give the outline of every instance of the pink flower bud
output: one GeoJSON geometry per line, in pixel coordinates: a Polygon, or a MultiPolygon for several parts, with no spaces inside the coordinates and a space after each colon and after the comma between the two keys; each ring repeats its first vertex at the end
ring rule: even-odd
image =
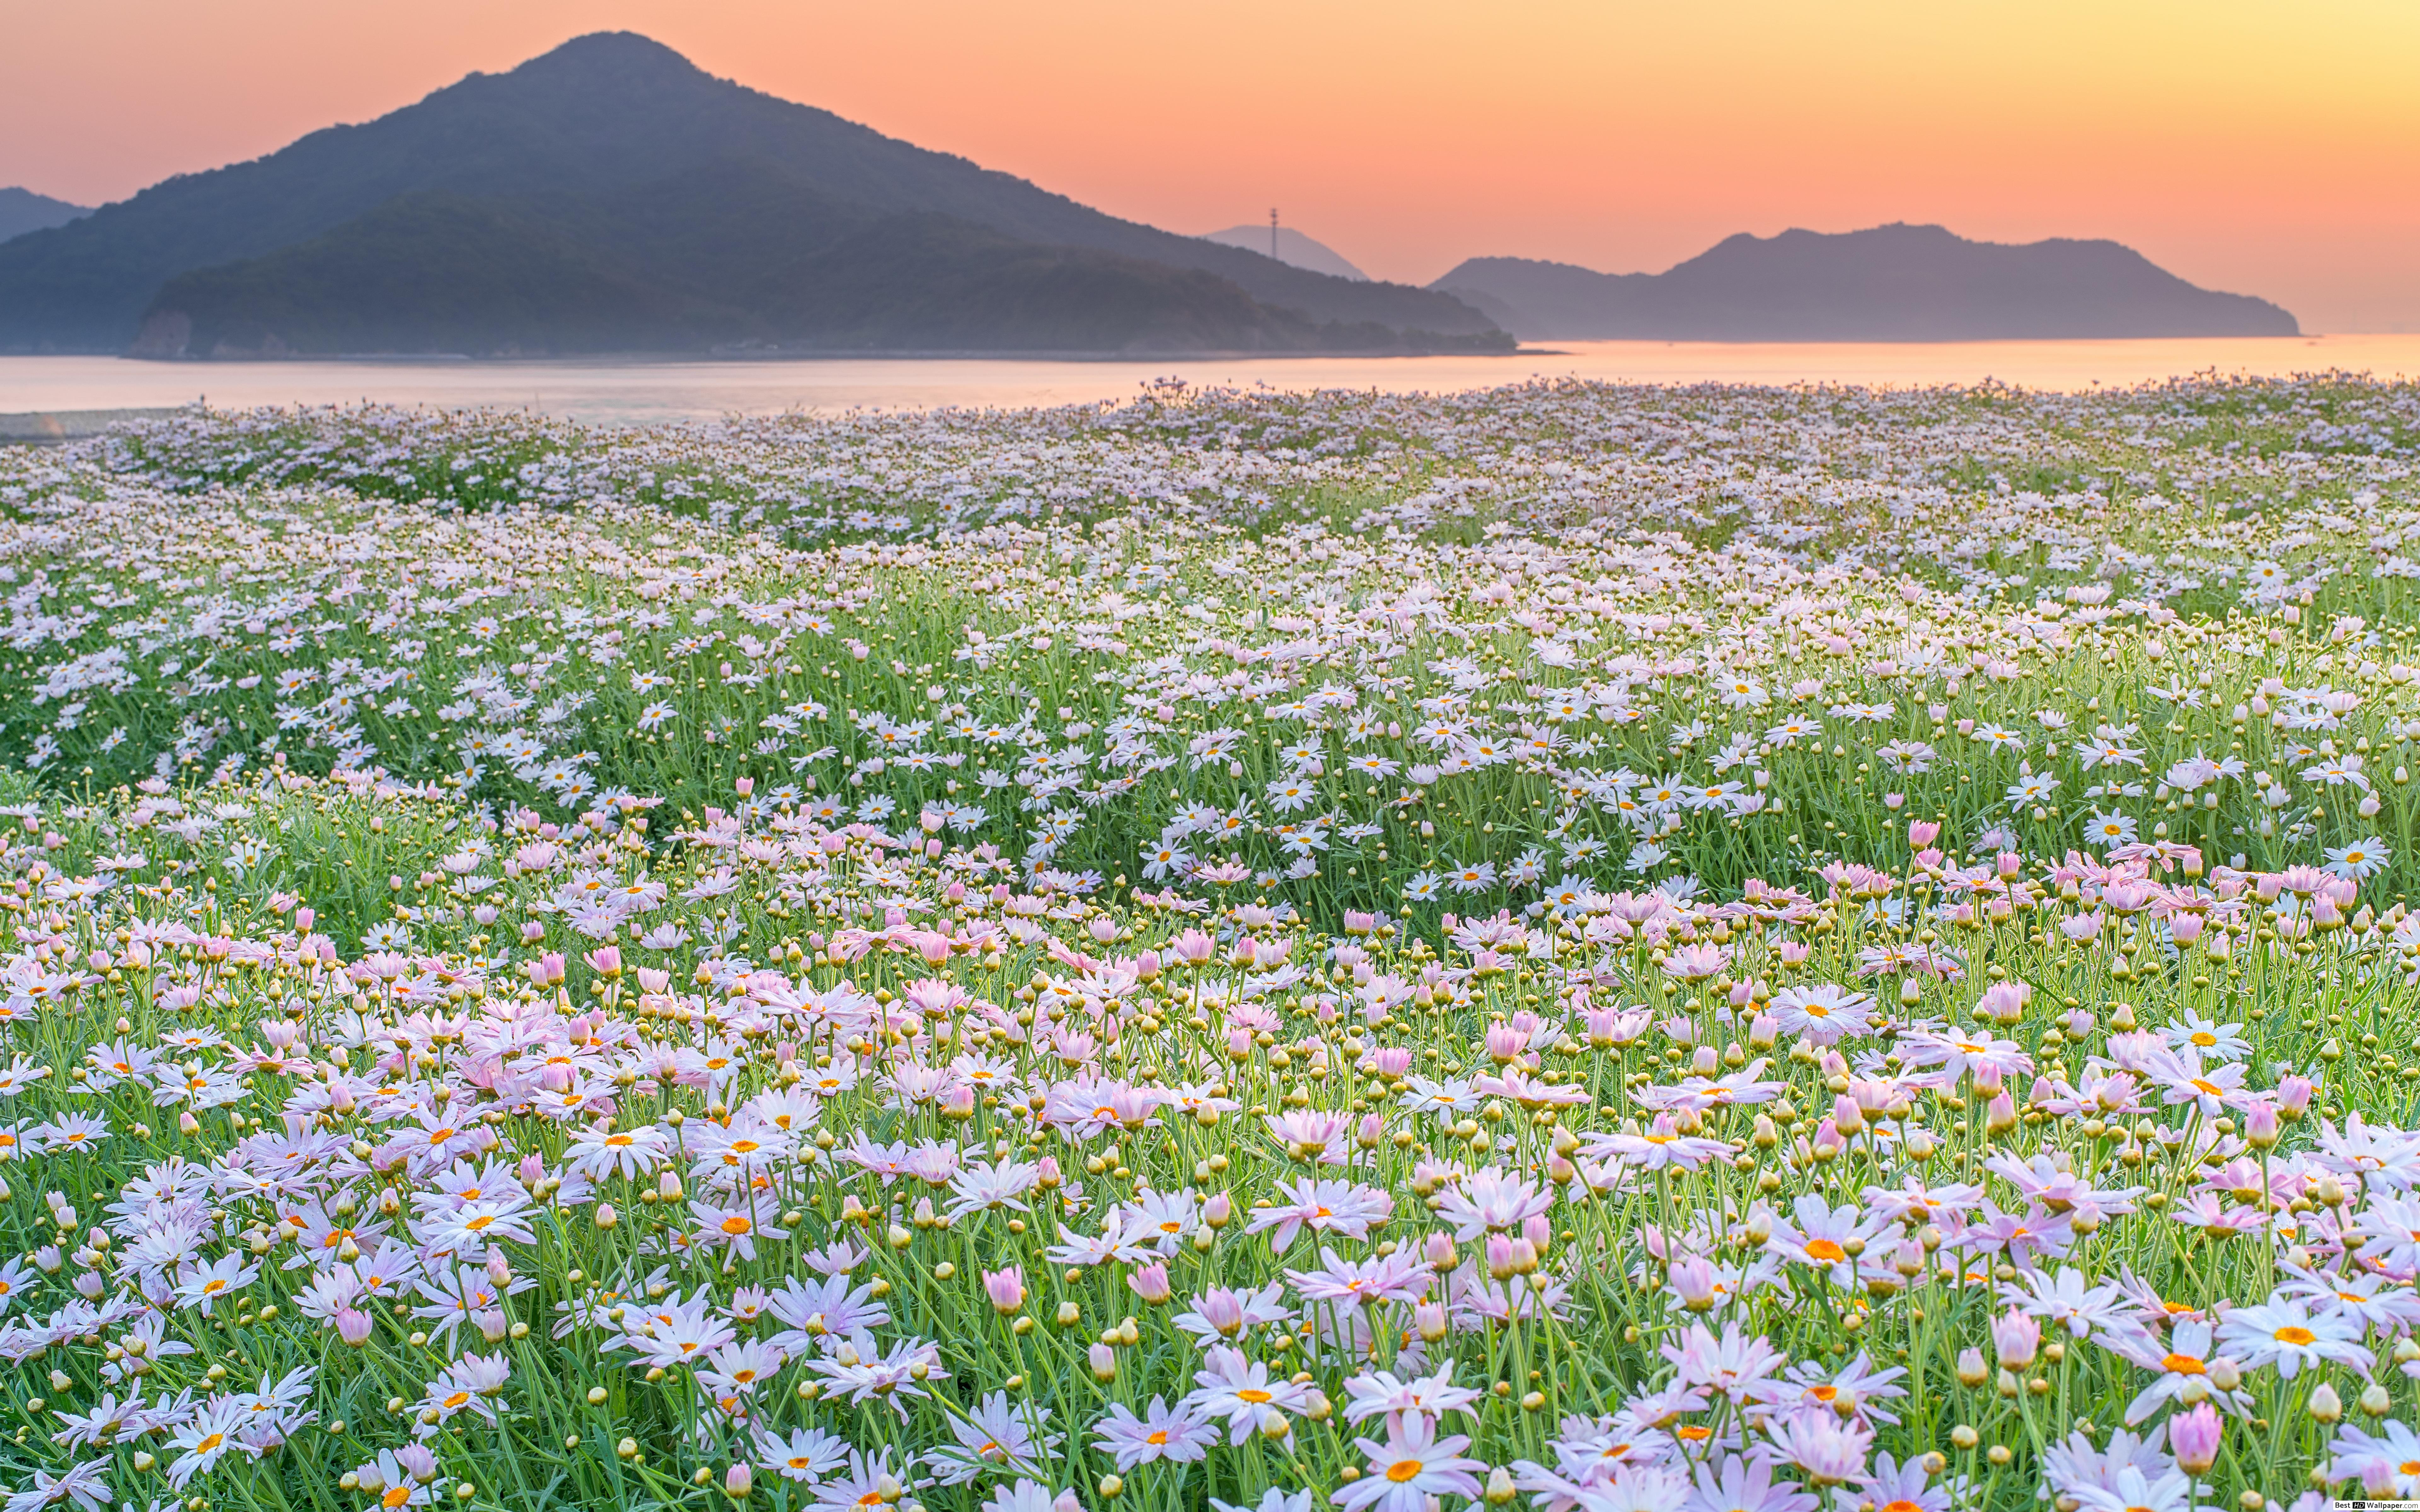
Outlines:
{"type": "Polygon", "coordinates": [[[1997,1358],[2002,1368],[2020,1372],[2033,1363],[2040,1346],[2040,1327],[2037,1319],[2012,1307],[1993,1323],[1992,1333],[1997,1358]]]}
{"type": "Polygon", "coordinates": [[[1668,1277],[1675,1292],[1689,1312],[1701,1313],[1712,1309],[1718,1301],[1716,1277],[1711,1263],[1697,1255],[1687,1255],[1668,1267],[1668,1277]]]}
{"type": "Polygon", "coordinates": [[[1222,1336],[1233,1337],[1243,1328],[1246,1316],[1241,1301],[1231,1289],[1217,1287],[1197,1299],[1195,1311],[1222,1336]]]}
{"type": "Polygon", "coordinates": [[[1993,983],[1983,992],[1978,1005],[1978,1010],[2002,1025],[2012,1024],[2021,1019],[2032,995],[2030,984],[2017,981],[2001,981],[1993,983]]]}
{"type": "Polygon", "coordinates": [[[1003,1315],[1014,1314],[1022,1307],[1027,1294],[1019,1267],[1012,1266],[1000,1271],[984,1273],[984,1281],[987,1296],[997,1311],[1003,1315]]]}
{"type": "MultiPolygon", "coordinates": [[[[746,1500],[752,1492],[752,1470],[749,1464],[743,1461],[734,1463],[727,1468],[723,1478],[725,1493],[734,1500],[746,1500]]],[[[741,793],[745,795],[748,779],[742,779],[741,793]]]]}
{"type": "Polygon", "coordinates": [[[2168,1424],[2169,1445],[2177,1459],[2178,1467],[2187,1474],[2197,1477],[2209,1472],[2216,1463],[2224,1429],[2223,1421],[2210,1402],[2204,1401],[2190,1412],[2172,1414],[2168,1424]]]}
{"type": "Polygon", "coordinates": [[[2307,1078],[2298,1074],[2289,1074],[2281,1078],[2278,1084],[2276,1096],[2281,1115],[2288,1120],[2298,1119],[2307,1110],[2316,1089],[2315,1084],[2307,1078]]]}
{"type": "Polygon", "coordinates": [[[1533,1247],[1538,1256],[1542,1257],[1550,1253],[1553,1237],[1553,1226],[1544,1213],[1533,1213],[1524,1220],[1523,1236],[1533,1247]]]}
{"type": "Polygon", "coordinates": [[[1986,1130],[1993,1135],[2006,1134],[2017,1126],[2018,1119],[2012,1098],[2004,1090],[1993,1098],[1986,1110],[1986,1130]]]}
{"type": "Polygon", "coordinates": [[[1136,1268],[1127,1279],[1130,1288],[1148,1304],[1158,1305],[1168,1302],[1172,1294],[1165,1263],[1152,1262],[1136,1268]]]}
{"type": "Polygon", "coordinates": [[[367,1342],[373,1333],[373,1319],[366,1312],[346,1306],[337,1310],[335,1317],[336,1329],[342,1342],[350,1347],[360,1347],[367,1342]]]}
{"type": "Polygon", "coordinates": [[[1432,1268],[1441,1273],[1451,1271],[1460,1264],[1461,1257],[1452,1234],[1443,1230],[1433,1230],[1424,1240],[1423,1257],[1432,1268]]]}
{"type": "Polygon", "coordinates": [[[1223,1227],[1232,1219],[1233,1200],[1229,1194],[1221,1192],[1214,1195],[1204,1202],[1202,1211],[1205,1222],[1215,1228],[1223,1227]]]}
{"type": "Polygon", "coordinates": [[[427,1445],[414,1443],[398,1447],[395,1455],[399,1467],[417,1483],[426,1485],[435,1480],[438,1474],[438,1466],[434,1452],[427,1445]]]}

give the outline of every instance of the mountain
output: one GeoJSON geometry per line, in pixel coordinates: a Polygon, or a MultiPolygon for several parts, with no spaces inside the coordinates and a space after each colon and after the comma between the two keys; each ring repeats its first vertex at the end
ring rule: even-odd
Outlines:
{"type": "MultiPolygon", "coordinates": [[[[744,163],[758,183],[844,208],[861,227],[890,215],[937,215],[1033,247],[1069,249],[1213,275],[1263,307],[1248,323],[1388,331],[1399,346],[1509,347],[1512,342],[1470,306],[1433,290],[1326,277],[1234,248],[1117,219],[1019,179],[706,74],[668,48],[628,33],[582,36],[503,75],[475,74],[368,124],[326,128],[260,160],[167,180],[71,224],[0,244],[0,349],[124,350],[150,315],[178,314],[153,301],[178,275],[290,253],[353,224],[349,243],[360,253],[360,219],[409,194],[442,193],[481,203],[498,224],[560,224],[573,199],[595,207],[744,163]]],[[[776,285],[795,250],[769,237],[724,254],[745,264],[757,286],[776,285]]],[[[700,245],[781,211],[752,203],[706,205],[711,224],[688,228],[700,245]]],[[[386,295],[375,285],[343,289],[367,319],[386,295]]],[[[627,248],[599,250],[624,275],[650,259],[627,248]]],[[[659,287],[645,308],[663,313],[680,301],[678,290],[659,287]]],[[[1060,256],[1062,270],[1108,267],[1070,255],[1060,256]]],[[[224,299],[267,271],[214,285],[224,299]]],[[[316,269],[335,271],[321,245],[316,269]]]]}
{"type": "Polygon", "coordinates": [[[0,188],[0,241],[6,241],[25,233],[59,225],[91,213],[87,208],[54,199],[17,187],[0,188]]]}
{"type": "Polygon", "coordinates": [[[163,286],[132,349],[136,356],[274,356],[446,351],[478,356],[725,348],[757,352],[1307,350],[1396,349],[1403,339],[1388,327],[1324,325],[1259,303],[1235,284],[1213,274],[1089,249],[1038,245],[936,212],[883,213],[817,196],[739,162],[609,195],[551,195],[510,202],[430,190],[399,196],[320,236],[260,257],[178,274],[163,286]],[[768,244],[784,249],[775,263],[755,255],[768,244]]]}
{"type": "Polygon", "coordinates": [[[1941,227],[1894,224],[1840,235],[1792,229],[1769,239],[1739,234],[1660,274],[1606,274],[1565,264],[1505,257],[1467,259],[1430,286],[1456,293],[1522,338],[1745,341],[1937,341],[2026,338],[2288,335],[2300,333],[2294,316],[2268,301],[2197,288],[2116,241],[2057,239],[2019,245],[1969,241],[1941,227]]]}
{"type": "Polygon", "coordinates": [[[1367,275],[1330,248],[1290,227],[1279,228],[1275,254],[1271,254],[1271,230],[1265,225],[1244,224],[1204,234],[1202,239],[1270,255],[1286,265],[1357,282],[1368,282],[1367,275]]]}

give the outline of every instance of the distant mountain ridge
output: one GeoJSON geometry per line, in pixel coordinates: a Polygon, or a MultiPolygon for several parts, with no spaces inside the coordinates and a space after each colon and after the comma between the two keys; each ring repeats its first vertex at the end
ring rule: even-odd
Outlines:
{"type": "Polygon", "coordinates": [[[1271,253],[1271,229],[1265,225],[1245,224],[1203,234],[1201,239],[1268,255],[1290,266],[1357,282],[1368,282],[1368,275],[1331,248],[1291,227],[1280,227],[1276,234],[1276,251],[1271,253]]]}
{"type": "MultiPolygon", "coordinates": [[[[578,323],[618,301],[628,305],[624,325],[678,347],[730,341],[814,347],[928,326],[960,329],[977,346],[1015,330],[1021,349],[1199,346],[1204,348],[1509,349],[1512,341],[1472,307],[1430,289],[1327,277],[1242,250],[1117,219],[1022,180],[706,74],[670,49],[630,33],[581,37],[503,75],[474,74],[372,122],[320,130],[261,160],[169,179],[73,223],[0,244],[0,350],[124,351],[141,334],[147,351],[321,350],[339,328],[434,350],[440,325],[458,338],[498,318],[500,339],[471,350],[596,350],[604,330],[578,323]],[[959,309],[833,308],[783,278],[840,275],[831,258],[877,224],[903,215],[882,246],[949,264],[959,309]],[[389,235],[407,225],[427,255],[476,279],[448,289],[380,255],[366,235],[373,213],[389,235]],[[712,249],[726,283],[706,287],[664,254],[685,236],[692,249],[712,249]],[[1014,264],[1023,306],[981,313],[985,279],[1014,264]],[[682,182],[737,172],[748,198],[712,199],[680,192],[682,182]],[[586,298],[525,284],[542,266],[571,278],[586,298]],[[565,247],[574,223],[621,239],[565,247]],[[178,326],[221,336],[176,346],[178,326]],[[816,230],[806,241],[789,239],[802,213],[816,230]],[[1096,310],[1080,285],[1106,278],[1096,310]],[[676,203],[689,224],[660,224],[676,203]]],[[[917,292],[877,266],[846,270],[861,296],[897,302],[917,292]]]]}
{"type": "Polygon", "coordinates": [[[90,213],[90,208],[37,193],[20,187],[0,187],[0,243],[21,235],[63,224],[90,213]]]}
{"type": "Polygon", "coordinates": [[[1769,239],[1739,234],[1660,274],[1606,274],[1566,264],[1509,257],[1467,259],[1430,286],[1458,295],[1524,339],[1643,339],[1724,341],[1928,341],[2055,338],[2295,335],[2300,328],[2291,314],[2262,299],[2200,289],[2116,241],[2058,239],[2020,245],[1971,241],[1938,226],[1898,224],[1838,235],[1791,229],[1769,239]]]}

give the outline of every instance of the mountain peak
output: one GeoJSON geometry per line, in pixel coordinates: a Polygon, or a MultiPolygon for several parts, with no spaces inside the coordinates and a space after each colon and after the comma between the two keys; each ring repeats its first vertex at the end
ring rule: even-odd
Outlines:
{"type": "Polygon", "coordinates": [[[601,31],[572,38],[546,53],[520,64],[504,76],[532,81],[569,78],[587,79],[601,84],[649,79],[664,81],[694,81],[713,78],[679,52],[643,34],[627,31],[601,31]]]}

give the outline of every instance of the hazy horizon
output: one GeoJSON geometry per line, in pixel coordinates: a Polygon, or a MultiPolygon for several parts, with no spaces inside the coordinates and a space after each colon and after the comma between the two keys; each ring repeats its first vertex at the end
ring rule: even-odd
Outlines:
{"type": "Polygon", "coordinates": [[[2382,4],[2145,6],[2116,13],[2080,5],[1944,11],[1898,3],[1803,9],[1762,1],[1702,15],[1634,6],[1537,5],[1484,17],[1437,3],[1278,8],[1262,0],[1170,16],[1086,2],[1009,12],[945,0],[914,10],[730,4],[701,10],[655,0],[537,0],[504,13],[446,0],[403,11],[333,11],[289,0],[235,0],[206,14],[148,0],[104,0],[22,17],[0,69],[0,181],[85,205],[121,198],[163,177],[256,157],[331,123],[366,121],[476,70],[501,71],[587,30],[630,28],[676,48],[710,71],[1023,177],[1115,214],[1178,231],[1264,219],[1268,207],[1374,277],[1423,284],[1472,255],[1545,258],[1608,271],[1660,270],[1736,232],[1841,231],[1896,221],[1940,224],[1968,238],[2018,243],[2051,237],[2118,239],[2197,285],[2272,299],[2320,332],[2420,331],[2420,96],[2404,84],[2420,54],[2420,11],[2382,4]]]}

